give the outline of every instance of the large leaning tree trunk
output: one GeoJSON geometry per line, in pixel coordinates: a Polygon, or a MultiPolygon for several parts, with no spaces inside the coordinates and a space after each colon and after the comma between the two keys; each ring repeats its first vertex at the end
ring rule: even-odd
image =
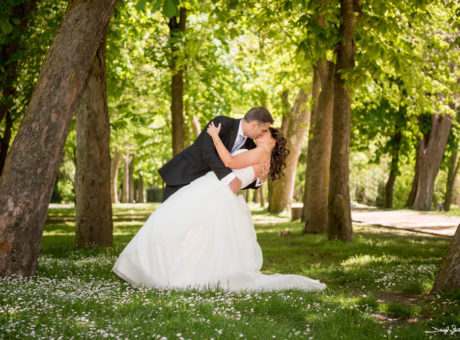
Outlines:
{"type": "Polygon", "coordinates": [[[2,47],[0,54],[0,65],[2,68],[2,77],[0,77],[0,124],[5,118],[5,128],[2,136],[0,136],[0,177],[4,166],[12,133],[12,128],[15,117],[12,111],[14,106],[14,99],[16,98],[17,88],[15,83],[18,73],[19,58],[17,57],[20,47],[20,42],[26,28],[30,20],[30,15],[36,9],[37,0],[28,0],[16,5],[11,8],[11,13],[13,17],[19,20],[19,24],[15,25],[15,30],[9,36],[11,40],[2,47]]]}
{"type": "Polygon", "coordinates": [[[416,159],[415,172],[411,190],[406,206],[418,210],[430,210],[435,181],[447,143],[452,123],[452,117],[446,114],[442,116],[434,113],[431,117],[431,130],[425,133],[422,139],[418,142],[416,159]]]}
{"type": "Polygon", "coordinates": [[[437,292],[441,290],[456,290],[460,289],[460,226],[459,226],[450,244],[441,264],[439,272],[436,279],[433,287],[432,292],[437,292]]]}
{"type": "Polygon", "coordinates": [[[334,73],[334,63],[323,60],[320,60],[314,68],[313,95],[314,102],[312,113],[312,120],[310,126],[307,156],[306,178],[303,202],[304,203],[302,219],[305,224],[304,233],[314,233],[327,231],[327,209],[329,189],[329,177],[330,159],[332,143],[332,121],[334,93],[333,77],[334,73]]]}
{"type": "Polygon", "coordinates": [[[172,54],[171,63],[171,70],[173,73],[171,85],[171,103],[172,125],[172,135],[173,155],[177,154],[183,150],[185,145],[184,107],[183,102],[183,89],[184,85],[183,80],[183,65],[180,67],[180,61],[177,54],[180,45],[179,40],[186,27],[186,8],[180,8],[180,12],[179,23],[176,16],[172,17],[169,21],[170,36],[171,50],[172,54]]]}
{"type": "Polygon", "coordinates": [[[355,20],[353,8],[353,0],[341,0],[341,11],[342,21],[340,30],[344,40],[339,43],[337,49],[337,62],[334,74],[334,99],[332,141],[330,172],[330,183],[334,184],[329,186],[328,207],[328,240],[337,239],[344,241],[351,241],[353,237],[351,218],[349,186],[349,164],[350,142],[351,106],[350,89],[345,86],[345,81],[341,71],[353,69],[354,65],[355,48],[353,38],[355,20]]]}
{"type": "Polygon", "coordinates": [[[46,214],[68,131],[80,94],[86,83],[94,58],[102,40],[117,0],[74,0],[69,3],[66,12],[41,68],[39,79],[31,98],[29,105],[7,157],[0,181],[0,276],[12,275],[22,277],[35,275],[46,214]]]}
{"type": "Polygon", "coordinates": [[[76,207],[76,232],[75,241],[78,247],[97,246],[103,246],[108,247],[112,246],[113,231],[110,176],[111,178],[110,141],[110,127],[106,93],[106,70],[105,55],[106,45],[104,38],[94,59],[92,68],[84,89],[81,93],[76,113],[77,153],[75,189],[76,207]]]}
{"type": "Polygon", "coordinates": [[[119,203],[118,192],[118,180],[119,166],[121,162],[121,158],[122,154],[120,150],[116,150],[113,157],[111,165],[111,191],[112,203],[119,203]]]}
{"type": "Polygon", "coordinates": [[[306,106],[312,91],[306,92],[301,88],[298,92],[294,103],[290,110],[288,117],[284,122],[287,126],[286,130],[287,148],[290,152],[286,160],[286,166],[283,176],[273,183],[272,194],[270,198],[268,211],[271,213],[279,213],[285,209],[291,204],[294,190],[295,180],[297,165],[301,150],[302,144],[310,119],[310,109],[306,106]]]}

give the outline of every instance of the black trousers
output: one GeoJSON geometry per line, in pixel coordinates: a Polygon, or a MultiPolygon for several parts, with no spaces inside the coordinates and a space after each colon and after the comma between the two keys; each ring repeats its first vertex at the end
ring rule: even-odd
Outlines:
{"type": "Polygon", "coordinates": [[[164,190],[163,195],[162,202],[164,202],[167,198],[173,194],[178,190],[184,186],[189,184],[183,184],[181,185],[166,185],[164,190]]]}

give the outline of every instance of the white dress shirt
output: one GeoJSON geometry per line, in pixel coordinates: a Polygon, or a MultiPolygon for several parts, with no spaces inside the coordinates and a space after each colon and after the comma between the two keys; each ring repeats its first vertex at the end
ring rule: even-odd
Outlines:
{"type": "MultiPolygon", "coordinates": [[[[232,153],[240,149],[245,143],[248,137],[244,135],[242,128],[242,120],[241,118],[239,125],[239,127],[236,139],[234,144],[231,150],[231,154],[232,153]]],[[[228,184],[233,181],[233,180],[236,176],[234,172],[232,172],[220,180],[227,184],[228,184]]],[[[257,178],[256,183],[257,187],[263,184],[264,183],[259,183],[259,178],[257,178]]]]}

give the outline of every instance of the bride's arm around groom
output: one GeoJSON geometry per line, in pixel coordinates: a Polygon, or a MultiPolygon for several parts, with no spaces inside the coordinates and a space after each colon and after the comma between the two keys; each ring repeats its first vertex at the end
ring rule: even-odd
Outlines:
{"type": "MultiPolygon", "coordinates": [[[[206,132],[208,125],[212,122],[217,126],[221,123],[221,129],[219,135],[223,143],[228,150],[234,151],[241,148],[250,149],[255,148],[255,144],[252,138],[256,138],[265,130],[269,127],[273,120],[269,112],[264,108],[253,108],[247,113],[243,119],[235,119],[223,116],[218,116],[209,122],[201,132],[192,145],[188,147],[174,157],[161,168],[158,170],[166,185],[163,197],[163,201],[182,187],[188,184],[197,178],[202,176],[209,171],[213,171],[219,179],[229,184],[233,192],[240,190],[241,182],[233,173],[231,169],[225,166],[219,157],[216,150],[212,139],[206,132]]],[[[256,188],[256,181],[245,188],[256,188]]]]}

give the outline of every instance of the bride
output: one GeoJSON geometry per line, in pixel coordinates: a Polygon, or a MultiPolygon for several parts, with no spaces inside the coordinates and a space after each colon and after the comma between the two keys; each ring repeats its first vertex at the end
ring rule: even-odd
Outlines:
{"type": "MultiPolygon", "coordinates": [[[[219,288],[232,291],[264,291],[286,289],[299,289],[307,291],[325,289],[325,284],[304,276],[289,274],[277,274],[267,275],[259,272],[262,266],[263,258],[261,249],[258,243],[250,211],[242,195],[235,196],[228,186],[219,180],[212,170],[173,194],[153,212],[142,227],[121,253],[111,271],[137,287],[147,286],[165,289],[183,289],[194,288],[198,289],[219,288]]],[[[255,180],[255,174],[269,162],[270,166],[270,177],[274,180],[281,176],[287,153],[285,146],[286,140],[277,129],[273,128],[256,139],[257,148],[250,150],[240,150],[232,156],[219,138],[220,124],[217,128],[212,122],[207,131],[212,138],[217,151],[225,166],[232,168],[244,187],[255,180]]]]}

